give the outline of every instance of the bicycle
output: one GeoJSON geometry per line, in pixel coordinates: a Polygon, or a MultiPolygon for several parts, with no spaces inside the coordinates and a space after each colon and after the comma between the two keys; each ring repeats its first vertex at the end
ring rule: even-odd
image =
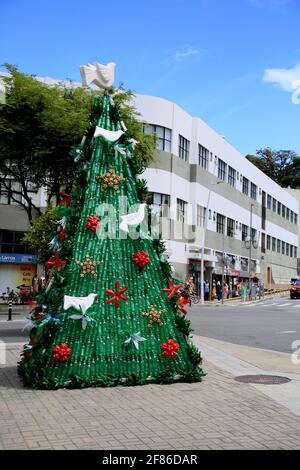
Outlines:
{"type": "Polygon", "coordinates": [[[199,302],[199,298],[194,291],[193,293],[191,293],[189,294],[189,298],[190,302],[194,304],[198,304],[199,302]]]}

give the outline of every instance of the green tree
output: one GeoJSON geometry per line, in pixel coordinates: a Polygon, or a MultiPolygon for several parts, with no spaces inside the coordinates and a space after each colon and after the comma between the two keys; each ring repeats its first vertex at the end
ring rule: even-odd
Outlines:
{"type": "Polygon", "coordinates": [[[137,182],[139,169],[134,165],[135,159],[130,131],[120,132],[124,128],[117,105],[106,95],[95,98],[85,142],[77,148],[82,180],[86,177],[86,183],[77,187],[72,193],[71,204],[59,205],[56,236],[50,232],[53,256],[47,264],[51,271],[51,279],[45,291],[38,299],[40,304],[32,315],[33,327],[30,334],[30,344],[25,346],[19,369],[20,375],[27,386],[41,388],[128,385],[144,384],[150,381],[164,383],[179,381],[200,381],[204,372],[198,367],[202,358],[190,339],[190,322],[186,320],[183,312],[186,301],[180,296],[179,289],[165,269],[168,263],[162,256],[163,246],[158,240],[153,241],[147,222],[140,226],[145,209],[143,195],[137,182]],[[93,138],[96,126],[112,133],[93,138]],[[134,237],[127,234],[126,220],[130,224],[129,229],[134,229],[134,237]],[[130,215],[124,215],[123,208],[126,199],[126,209],[130,215]],[[84,165],[89,162],[87,172],[84,165]]]}
{"type": "MultiPolygon", "coordinates": [[[[5,64],[10,75],[3,79],[6,90],[6,101],[0,105],[0,186],[2,193],[6,194],[26,211],[31,225],[36,214],[42,214],[39,208],[32,200],[28,184],[30,183],[37,187],[43,186],[47,188],[48,202],[54,198],[58,204],[60,198],[60,192],[63,188],[67,193],[78,183],[76,170],[77,166],[74,162],[74,155],[70,154],[70,148],[81,140],[84,131],[87,127],[93,92],[79,87],[70,88],[62,83],[56,86],[49,86],[39,81],[33,76],[25,75],[9,64],[5,64]]],[[[138,114],[130,104],[132,93],[112,88],[111,93],[116,102],[123,104],[122,119],[134,138],[139,142],[135,150],[136,164],[140,166],[141,171],[152,159],[155,146],[155,138],[143,133],[143,123],[138,121],[138,114]]]]}
{"type": "Polygon", "coordinates": [[[256,155],[246,155],[247,159],[256,166],[279,185],[284,187],[288,186],[287,182],[292,180],[294,175],[293,174],[294,168],[293,163],[297,156],[295,152],[290,150],[273,150],[267,147],[262,149],[257,150],[256,155]]]}

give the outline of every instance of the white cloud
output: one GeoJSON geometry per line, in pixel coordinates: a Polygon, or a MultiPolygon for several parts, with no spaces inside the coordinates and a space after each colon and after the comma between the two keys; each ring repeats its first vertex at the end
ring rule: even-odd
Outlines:
{"type": "Polygon", "coordinates": [[[183,47],[179,50],[173,55],[173,59],[178,62],[179,62],[186,58],[190,56],[197,55],[200,53],[200,50],[199,50],[192,46],[188,45],[183,47]]]}
{"type": "Polygon", "coordinates": [[[263,77],[263,81],[267,82],[272,83],[279,87],[283,90],[292,93],[292,102],[295,104],[299,104],[300,82],[300,62],[293,67],[289,69],[266,69],[263,77]]]}

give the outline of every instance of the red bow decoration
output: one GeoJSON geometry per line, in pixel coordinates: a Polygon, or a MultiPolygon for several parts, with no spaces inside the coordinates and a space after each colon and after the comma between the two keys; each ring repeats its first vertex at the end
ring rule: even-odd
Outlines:
{"type": "Polygon", "coordinates": [[[180,284],[174,285],[174,282],[171,280],[169,280],[169,288],[162,288],[163,292],[169,292],[168,299],[170,299],[176,294],[178,290],[182,288],[182,284],[180,284]]]}
{"type": "Polygon", "coordinates": [[[55,251],[53,256],[46,262],[46,266],[47,268],[51,268],[56,267],[59,272],[62,266],[66,264],[66,261],[64,260],[60,260],[57,251],[55,251]]]}
{"type": "Polygon", "coordinates": [[[160,348],[162,351],[163,356],[166,357],[171,358],[171,359],[176,357],[177,353],[177,352],[180,348],[180,346],[176,343],[175,343],[173,339],[169,339],[166,343],[161,344],[160,348]]]}
{"type": "Polygon", "coordinates": [[[54,353],[53,354],[53,359],[58,362],[65,362],[67,361],[69,356],[72,354],[72,350],[68,347],[66,343],[62,343],[62,344],[54,346],[53,349],[54,353]]]}
{"type": "Polygon", "coordinates": [[[136,252],[133,257],[133,264],[136,265],[141,269],[145,267],[146,265],[150,263],[150,259],[148,253],[144,252],[136,252]]]}
{"type": "Polygon", "coordinates": [[[68,194],[64,192],[60,192],[60,197],[61,195],[62,199],[59,204],[60,205],[62,205],[68,208],[69,207],[70,207],[71,200],[71,196],[68,194]]]}
{"type": "Polygon", "coordinates": [[[110,299],[106,300],[106,303],[109,304],[113,302],[115,302],[115,307],[118,308],[120,307],[120,300],[124,300],[127,301],[128,299],[128,297],[123,295],[123,293],[128,289],[128,285],[120,289],[122,290],[119,290],[120,288],[119,282],[116,282],[115,285],[115,291],[108,289],[106,291],[106,295],[112,295],[112,297],[110,299]]]}
{"type": "Polygon", "coordinates": [[[96,216],[90,216],[87,218],[86,227],[86,228],[92,231],[96,232],[97,228],[100,223],[100,221],[98,217],[96,216]]]}
{"type": "Polygon", "coordinates": [[[185,316],[187,313],[187,311],[184,307],[189,304],[189,300],[184,298],[183,296],[182,298],[180,293],[178,293],[178,308],[179,312],[183,313],[185,316]]]}
{"type": "Polygon", "coordinates": [[[24,357],[25,361],[29,361],[30,359],[31,354],[29,353],[31,352],[27,351],[24,353],[24,357]]]}
{"type": "Polygon", "coordinates": [[[66,237],[66,229],[63,229],[59,232],[58,237],[60,241],[64,241],[66,237]]]}

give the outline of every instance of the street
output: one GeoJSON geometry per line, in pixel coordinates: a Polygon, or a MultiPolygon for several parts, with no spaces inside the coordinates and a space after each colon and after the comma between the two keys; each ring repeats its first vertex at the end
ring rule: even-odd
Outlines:
{"type": "Polygon", "coordinates": [[[231,343],[283,352],[292,352],[292,342],[295,340],[300,340],[300,300],[292,300],[288,297],[276,298],[255,303],[245,304],[241,302],[227,303],[222,306],[193,306],[188,311],[188,316],[191,320],[195,334],[202,336],[216,339],[231,343]]]}
{"type": "MultiPolygon", "coordinates": [[[[188,309],[187,318],[191,319],[194,334],[204,337],[212,338],[226,342],[287,353],[292,352],[292,342],[300,338],[300,300],[292,300],[288,297],[282,298],[277,297],[259,302],[246,304],[238,301],[225,303],[223,306],[219,304],[204,307],[196,305],[188,309]]],[[[7,306],[0,306],[0,338],[8,343],[20,342],[28,338],[28,331],[22,331],[24,324],[23,319],[32,307],[18,307],[13,315],[13,321],[7,322],[7,306]]]]}

